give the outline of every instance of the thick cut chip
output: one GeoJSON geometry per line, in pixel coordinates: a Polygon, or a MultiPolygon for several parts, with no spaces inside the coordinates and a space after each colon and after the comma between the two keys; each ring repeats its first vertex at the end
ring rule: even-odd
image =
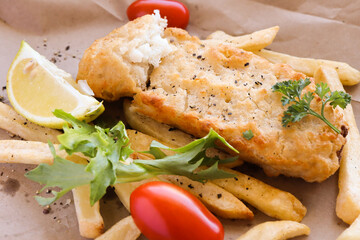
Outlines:
{"type": "Polygon", "coordinates": [[[286,192],[271,186],[257,179],[233,170],[227,169],[225,170],[236,175],[234,178],[211,180],[212,182],[228,191],[238,198],[247,202],[269,216],[279,219],[296,221],[300,222],[305,215],[307,210],[297,198],[288,192],[286,192]]]}
{"type": "Polygon", "coordinates": [[[303,224],[297,222],[291,221],[273,221],[271,222],[266,222],[258,225],[254,227],[244,234],[236,240],[253,240],[257,239],[266,240],[284,240],[295,237],[303,235],[310,235],[310,228],[303,224]]]}
{"type": "MultiPolygon", "coordinates": [[[[336,204],[336,215],[345,222],[351,224],[360,214],[360,148],[359,150],[360,142],[360,136],[354,115],[353,109],[351,105],[348,105],[344,111],[345,117],[349,125],[349,130],[347,138],[346,137],[347,142],[344,147],[343,151],[341,155],[340,167],[338,184],[339,188],[336,204]]],[[[332,91],[336,90],[341,91],[345,91],[339,79],[339,77],[335,69],[324,66],[321,66],[315,73],[315,80],[318,82],[326,82],[332,91]]]]}
{"type": "MultiPolygon", "coordinates": [[[[15,163],[34,164],[38,164],[42,163],[53,164],[53,157],[50,151],[49,147],[47,143],[31,141],[13,140],[0,140],[0,163],[15,163]]],[[[60,151],[59,152],[58,145],[55,145],[57,155],[64,158],[68,155],[64,150],[60,151]]]]}
{"type": "Polygon", "coordinates": [[[265,58],[274,63],[284,63],[289,65],[295,70],[303,73],[308,76],[312,76],[317,68],[321,66],[325,66],[333,68],[336,70],[343,85],[351,86],[360,83],[360,72],[349,65],[345,63],[341,62],[320,59],[304,58],[297,57],[281,53],[271,51],[263,49],[263,50],[255,52],[256,54],[265,58]]]}
{"type": "Polygon", "coordinates": [[[59,69],[52,63],[31,48],[28,44],[23,41],[19,51],[10,67],[7,77],[7,92],[10,101],[15,110],[29,120],[40,125],[55,128],[61,128],[64,122],[63,120],[55,117],[52,112],[56,109],[61,109],[72,114],[72,115],[81,120],[90,121],[94,119],[104,111],[103,105],[94,98],[88,95],[82,94],[79,90],[79,88],[69,74],[59,69]]]}
{"type": "MultiPolygon", "coordinates": [[[[141,132],[137,137],[137,134],[130,130],[128,130],[128,134],[130,138],[130,142],[133,146],[138,148],[134,148],[135,151],[148,151],[151,141],[156,140],[164,144],[169,147],[176,148],[184,146],[197,139],[196,138],[180,130],[158,122],[150,118],[131,110],[130,105],[131,107],[130,101],[124,100],[124,111],[125,117],[127,121],[132,128],[141,132]],[[145,137],[142,133],[146,133],[145,137]]],[[[215,148],[211,148],[207,150],[208,156],[217,156],[222,159],[233,157],[228,154],[215,148]]],[[[228,163],[222,164],[221,161],[218,163],[224,166],[232,168],[233,167],[239,166],[244,162],[238,158],[237,160],[228,163]]],[[[169,155],[170,154],[174,154],[174,152],[165,150],[164,152],[169,155]]]]}
{"type": "Polygon", "coordinates": [[[278,26],[273,27],[257,31],[250,34],[239,36],[233,36],[229,35],[222,31],[217,31],[211,34],[207,38],[207,42],[211,43],[212,42],[219,44],[219,43],[223,44],[227,44],[249,51],[257,51],[262,49],[266,47],[272,43],[275,37],[279,30],[278,26]]]}
{"type": "Polygon", "coordinates": [[[103,233],[104,227],[104,222],[102,217],[100,213],[100,205],[98,201],[91,207],[90,200],[90,185],[85,185],[73,189],[72,191],[73,195],[76,213],[79,226],[80,235],[87,238],[95,238],[99,236],[103,233]]]}
{"type": "Polygon", "coordinates": [[[129,216],[121,220],[113,226],[102,235],[95,239],[98,240],[134,240],[138,238],[141,234],[140,230],[138,229],[133,220],[131,216],[129,216]]]}
{"type": "Polygon", "coordinates": [[[57,130],[52,129],[40,126],[29,121],[19,114],[10,106],[6,104],[0,102],[0,128],[5,130],[24,139],[34,141],[47,142],[49,141],[53,143],[58,143],[57,137],[61,132],[57,130]]]}
{"type": "Polygon", "coordinates": [[[356,220],[352,223],[350,227],[343,232],[336,240],[360,240],[360,215],[358,216],[356,220]]]}
{"type": "Polygon", "coordinates": [[[165,175],[163,176],[159,176],[160,180],[168,181],[180,187],[189,192],[199,199],[211,212],[220,217],[230,219],[252,219],[254,215],[250,209],[246,207],[243,203],[232,194],[218,186],[210,182],[202,183],[194,181],[182,176],[165,175]]]}

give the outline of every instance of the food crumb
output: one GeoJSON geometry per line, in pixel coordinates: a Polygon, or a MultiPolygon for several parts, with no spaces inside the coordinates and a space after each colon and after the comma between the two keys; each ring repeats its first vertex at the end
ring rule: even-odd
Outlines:
{"type": "Polygon", "coordinates": [[[43,210],[43,214],[49,214],[51,210],[51,208],[48,204],[43,210]]]}
{"type": "Polygon", "coordinates": [[[220,192],[218,195],[217,193],[217,197],[219,200],[222,196],[222,194],[220,192]]]}
{"type": "Polygon", "coordinates": [[[65,205],[70,205],[72,201],[70,200],[72,199],[67,198],[69,199],[66,199],[65,205]]]}
{"type": "Polygon", "coordinates": [[[67,52],[70,48],[69,44],[68,47],[67,45],[65,49],[67,52]]]}

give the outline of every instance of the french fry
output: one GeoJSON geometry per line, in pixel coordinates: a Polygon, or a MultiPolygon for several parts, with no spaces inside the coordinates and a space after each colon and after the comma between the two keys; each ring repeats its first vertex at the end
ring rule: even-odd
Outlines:
{"type": "Polygon", "coordinates": [[[134,222],[132,217],[128,215],[128,217],[122,219],[103,234],[95,239],[98,240],[134,240],[138,238],[141,234],[140,230],[137,227],[134,222]]]}
{"type": "MultiPolygon", "coordinates": [[[[13,163],[34,164],[38,164],[42,163],[53,164],[53,157],[50,151],[49,147],[47,143],[31,141],[15,140],[0,140],[0,163],[13,163]]],[[[59,156],[64,158],[68,155],[64,150],[60,151],[58,148],[58,145],[54,145],[56,151],[59,156]]]]}
{"type": "Polygon", "coordinates": [[[101,205],[97,201],[92,207],[90,204],[90,185],[85,185],[83,186],[77,187],[72,190],[77,218],[79,226],[80,236],[87,238],[95,238],[99,236],[103,233],[104,227],[104,222],[99,210],[101,205]]]}
{"type": "MultiPolygon", "coordinates": [[[[359,149],[360,143],[360,137],[353,111],[352,106],[348,105],[344,111],[344,116],[348,123],[349,127],[347,138],[347,142],[344,147],[341,156],[338,185],[339,187],[339,191],[336,203],[336,215],[345,222],[351,224],[360,214],[360,153],[359,149]]],[[[345,91],[340,81],[337,73],[335,69],[324,66],[320,66],[314,74],[316,82],[326,82],[332,91],[336,90],[341,91],[345,91]]]]}
{"type": "Polygon", "coordinates": [[[232,219],[252,219],[254,215],[251,210],[246,207],[242,202],[233,195],[227,191],[210,182],[207,182],[203,184],[199,182],[194,181],[182,176],[165,175],[157,177],[161,180],[170,182],[186,190],[195,196],[212,212],[216,215],[223,218],[232,219]]]}
{"type": "Polygon", "coordinates": [[[282,221],[271,221],[259,224],[252,228],[247,232],[236,239],[239,240],[252,240],[256,239],[267,240],[284,240],[295,237],[303,235],[310,235],[310,228],[303,224],[297,222],[284,220],[282,221]]]}
{"type": "Polygon", "coordinates": [[[221,31],[217,31],[213,33],[208,36],[206,41],[209,42],[216,41],[217,44],[221,43],[222,44],[230,44],[239,48],[249,51],[257,51],[266,47],[272,43],[275,37],[279,30],[278,26],[273,27],[257,31],[247,35],[239,36],[232,36],[225,33],[221,31]]]}
{"type": "Polygon", "coordinates": [[[24,139],[34,141],[47,142],[49,141],[53,143],[58,143],[57,137],[60,133],[60,131],[48,128],[43,127],[30,122],[23,117],[19,114],[10,106],[0,102],[0,128],[5,130],[15,135],[17,135],[24,139]]]}
{"type": "Polygon", "coordinates": [[[130,196],[131,194],[136,188],[145,183],[153,181],[159,181],[161,180],[156,177],[152,178],[146,179],[145,180],[137,182],[123,183],[119,183],[114,185],[115,191],[116,194],[126,209],[130,212],[130,196]]]}
{"type": "MultiPolygon", "coordinates": [[[[13,140],[0,140],[0,163],[11,163],[34,164],[39,164],[43,163],[52,164],[53,162],[53,157],[50,151],[50,149],[47,143],[33,141],[13,140]]],[[[63,150],[59,150],[59,145],[55,144],[55,150],[58,156],[65,158],[76,163],[83,164],[87,163],[85,156],[80,153],[76,153],[70,156],[63,150]]]]}
{"type": "MultiPolygon", "coordinates": [[[[123,106],[125,117],[127,121],[133,129],[139,130],[139,131],[152,137],[166,145],[173,148],[181,147],[195,140],[194,137],[177,129],[172,128],[168,125],[157,122],[150,118],[137,113],[131,109],[131,104],[129,100],[124,100],[124,106],[123,106]]],[[[217,155],[221,159],[232,157],[228,154],[213,148],[208,150],[208,154],[212,156],[217,155]]],[[[233,162],[225,164],[222,166],[231,167],[239,166],[244,162],[240,159],[233,162]]],[[[144,144],[142,145],[147,147],[143,150],[142,151],[149,149],[149,145],[144,144]]],[[[137,141],[136,145],[140,144],[139,141],[145,141],[145,139],[137,141]]],[[[147,140],[146,141],[150,142],[155,139],[147,140]]],[[[171,154],[171,151],[168,151],[167,154],[171,154]]],[[[132,146],[137,146],[133,144],[132,146]]]]}
{"type": "Polygon", "coordinates": [[[359,240],[360,238],[360,215],[359,216],[356,220],[352,223],[350,227],[345,230],[336,240],[359,240]]]}
{"type": "Polygon", "coordinates": [[[306,214],[306,209],[296,197],[289,193],[273,187],[259,180],[234,170],[222,168],[225,170],[236,175],[236,177],[232,178],[211,180],[212,182],[228,191],[238,198],[247,202],[269,216],[279,219],[296,221],[300,222],[306,214]]]}
{"type": "Polygon", "coordinates": [[[170,147],[182,147],[196,139],[190,135],[183,132],[179,130],[172,128],[168,125],[159,123],[145,116],[141,115],[137,113],[131,109],[131,102],[128,100],[124,100],[124,112],[126,120],[130,125],[134,129],[138,130],[143,133],[151,136],[157,139],[162,142],[166,143],[170,147]]]}
{"type": "Polygon", "coordinates": [[[318,59],[306,58],[295,57],[290,55],[285,54],[262,49],[262,50],[253,52],[256,54],[265,58],[271,62],[276,63],[284,63],[289,65],[295,70],[303,73],[309,76],[313,76],[316,69],[321,66],[325,66],[330,67],[335,69],[338,74],[342,84],[344,85],[351,86],[360,83],[360,71],[356,70],[346,63],[334,61],[318,59]]]}

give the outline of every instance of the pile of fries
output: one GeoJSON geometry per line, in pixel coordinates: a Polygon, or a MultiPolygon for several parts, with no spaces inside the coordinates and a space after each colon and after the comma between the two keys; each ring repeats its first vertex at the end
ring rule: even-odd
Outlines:
{"type": "MultiPolygon", "coordinates": [[[[204,184],[179,176],[160,176],[140,182],[118,184],[114,185],[115,191],[123,205],[129,210],[129,201],[131,192],[146,181],[164,181],[172,183],[182,187],[192,184],[193,188],[184,188],[198,197],[209,210],[219,217],[229,219],[252,219],[255,215],[242,201],[246,202],[269,216],[280,220],[267,222],[257,225],[237,239],[286,239],[311,233],[309,227],[300,223],[306,213],[306,208],[296,197],[289,193],[271,186],[255,178],[229,168],[239,166],[242,162],[238,161],[229,166],[222,166],[225,170],[235,174],[235,178],[213,180],[204,184]],[[220,193],[222,198],[216,197],[220,193]]],[[[331,61],[296,57],[263,49],[271,44],[280,28],[274,27],[242,36],[235,37],[219,31],[210,35],[206,41],[210,44],[219,40],[259,55],[272,62],[288,64],[298,71],[314,77],[317,82],[326,82],[332,90],[344,90],[342,85],[354,85],[360,82],[360,72],[344,63],[331,61]]],[[[8,105],[0,103],[0,128],[1,128],[26,140],[0,140],[0,163],[12,163],[35,164],[46,163],[51,164],[53,160],[47,142],[51,141],[57,147],[59,131],[41,127],[29,122],[18,114],[8,105]]],[[[357,149],[360,145],[360,137],[355,120],[352,107],[348,106],[345,110],[345,117],[349,124],[350,129],[342,155],[339,179],[339,192],[336,205],[336,213],[338,217],[348,224],[352,224],[338,239],[354,239],[360,235],[360,153],[357,149]]],[[[81,236],[85,238],[129,240],[137,239],[141,233],[130,216],[121,220],[104,233],[104,222],[100,212],[99,202],[91,207],[89,197],[90,193],[89,185],[73,189],[73,197],[81,236]]],[[[131,111],[129,107],[129,101],[124,101],[124,113],[128,123],[134,130],[128,130],[128,135],[133,149],[138,152],[147,150],[152,140],[156,140],[172,147],[182,146],[193,140],[191,136],[177,130],[169,132],[169,126],[163,125],[131,111]]],[[[65,151],[56,150],[58,155],[76,163],[87,162],[83,155],[68,156],[65,151]]],[[[144,159],[151,159],[148,155],[136,153],[137,157],[144,159]]]]}

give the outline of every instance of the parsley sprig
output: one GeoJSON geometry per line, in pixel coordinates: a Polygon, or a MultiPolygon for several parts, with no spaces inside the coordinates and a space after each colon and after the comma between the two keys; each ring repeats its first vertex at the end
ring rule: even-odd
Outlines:
{"type": "Polygon", "coordinates": [[[307,79],[294,80],[290,80],[277,83],[272,87],[273,91],[282,93],[285,96],[282,96],[281,101],[284,106],[292,103],[284,113],[282,120],[282,124],[284,127],[288,126],[292,122],[297,122],[299,121],[308,114],[317,117],[323,121],[329,126],[337,133],[340,135],[341,131],[325,118],[324,113],[325,104],[329,103],[334,109],[337,105],[343,109],[347,108],[345,107],[349,104],[351,100],[351,96],[343,91],[337,91],[331,92],[327,84],[323,82],[316,84],[316,88],[315,92],[308,92],[302,95],[303,89],[311,83],[308,77],[307,79]],[[311,109],[310,105],[316,94],[321,100],[322,105],[320,114],[311,109]]]}
{"type": "MultiPolygon", "coordinates": [[[[45,198],[40,196],[36,196],[36,200],[42,205],[47,205],[53,202],[75,187],[87,184],[90,184],[90,203],[92,205],[104,196],[108,186],[118,183],[138,181],[159,175],[181,175],[197,181],[204,182],[209,179],[229,178],[235,176],[218,168],[218,164],[220,160],[218,157],[210,158],[205,153],[207,148],[217,147],[216,141],[221,142],[236,153],[239,152],[230,145],[219,135],[215,131],[211,130],[208,135],[203,138],[194,141],[185,146],[175,149],[165,146],[158,142],[153,141],[148,152],[154,156],[156,160],[136,160],[130,159],[130,155],[134,152],[131,148],[124,124],[120,122],[110,129],[87,124],[76,119],[71,115],[61,110],[55,110],[54,115],[68,122],[72,127],[68,125],[63,125],[64,134],[58,136],[58,139],[61,144],[59,149],[63,149],[70,155],[77,152],[81,152],[90,159],[87,165],[78,164],[62,158],[56,155],[53,145],[49,143],[50,148],[54,158],[53,165],[41,164],[36,168],[25,175],[30,179],[46,186],[41,191],[49,187],[60,187],[60,191],[52,190],[53,196],[45,198]],[[167,155],[160,149],[167,149],[175,152],[175,155],[167,155]],[[197,169],[201,166],[209,167],[202,170],[197,169]]],[[[234,161],[238,157],[221,160],[222,163],[234,161]]]]}

